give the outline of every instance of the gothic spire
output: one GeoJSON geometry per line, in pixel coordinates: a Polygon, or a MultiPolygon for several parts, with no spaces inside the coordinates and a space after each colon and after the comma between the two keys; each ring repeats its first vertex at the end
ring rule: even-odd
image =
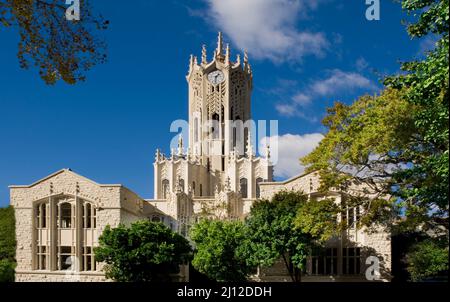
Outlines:
{"type": "Polygon", "coordinates": [[[222,33],[220,32],[218,32],[218,41],[217,45],[216,54],[217,56],[221,56],[222,54],[223,44],[223,40],[222,33]]]}
{"type": "Polygon", "coordinates": [[[226,64],[228,65],[230,62],[230,48],[228,42],[226,45],[225,63],[226,64]]]}
{"type": "Polygon", "coordinates": [[[207,63],[207,56],[206,45],[204,44],[202,45],[202,49],[201,64],[202,64],[206,65],[207,63]]]}
{"type": "Polygon", "coordinates": [[[180,133],[178,140],[178,150],[177,155],[179,156],[183,155],[183,138],[181,134],[180,133]]]}
{"type": "Polygon", "coordinates": [[[249,67],[248,58],[248,54],[247,50],[244,50],[244,71],[248,71],[249,67]]]}
{"type": "Polygon", "coordinates": [[[189,73],[191,73],[193,69],[194,59],[193,55],[191,53],[189,63],[189,73]]]}
{"type": "Polygon", "coordinates": [[[247,148],[247,155],[249,158],[253,158],[254,157],[252,141],[251,135],[251,131],[249,129],[248,133],[247,148]]]}

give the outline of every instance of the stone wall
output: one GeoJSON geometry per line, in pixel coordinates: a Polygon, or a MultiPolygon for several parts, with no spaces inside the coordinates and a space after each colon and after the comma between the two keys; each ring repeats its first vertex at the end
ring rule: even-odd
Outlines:
{"type": "Polygon", "coordinates": [[[107,281],[103,273],[90,273],[70,274],[66,274],[62,272],[47,272],[25,271],[16,271],[16,282],[102,282],[107,281]]]}

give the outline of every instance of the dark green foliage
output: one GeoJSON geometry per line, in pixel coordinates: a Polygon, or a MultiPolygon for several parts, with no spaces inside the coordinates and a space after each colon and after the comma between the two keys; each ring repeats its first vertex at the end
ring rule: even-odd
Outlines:
{"type": "Polygon", "coordinates": [[[194,257],[192,263],[195,269],[204,274],[211,279],[218,281],[245,281],[256,266],[249,265],[246,258],[245,251],[247,243],[246,230],[245,225],[239,221],[233,221],[211,220],[203,219],[191,229],[190,237],[195,242],[196,248],[194,257]]]}
{"type": "Polygon", "coordinates": [[[0,282],[14,282],[15,277],[15,273],[14,268],[15,270],[16,263],[8,259],[1,259],[0,262],[0,282]]]}
{"type": "Polygon", "coordinates": [[[171,230],[161,223],[156,223],[145,220],[134,222],[129,228],[121,224],[116,228],[111,228],[107,226],[99,238],[99,247],[94,249],[97,261],[106,262],[105,271],[107,277],[117,281],[131,282],[171,281],[171,274],[177,273],[181,264],[185,264],[190,260],[191,254],[191,248],[189,243],[185,238],[171,230]]]}
{"type": "Polygon", "coordinates": [[[14,211],[13,207],[10,206],[5,208],[0,208],[0,282],[14,282],[14,269],[16,265],[15,260],[15,250],[16,246],[15,233],[15,222],[14,211]]]}
{"type": "Polygon", "coordinates": [[[301,272],[305,267],[305,261],[310,249],[314,244],[314,239],[312,235],[295,226],[296,215],[307,202],[307,197],[300,192],[288,191],[282,191],[274,196],[271,201],[267,200],[256,201],[252,206],[250,213],[246,221],[248,228],[248,233],[249,243],[246,251],[248,256],[248,261],[253,264],[267,267],[273,265],[278,259],[282,258],[293,281],[298,282],[301,278],[301,272]]]}
{"type": "Polygon", "coordinates": [[[413,281],[420,281],[432,277],[436,278],[440,275],[448,277],[448,268],[449,248],[447,238],[429,238],[412,246],[407,256],[408,267],[407,269],[413,281]]]}

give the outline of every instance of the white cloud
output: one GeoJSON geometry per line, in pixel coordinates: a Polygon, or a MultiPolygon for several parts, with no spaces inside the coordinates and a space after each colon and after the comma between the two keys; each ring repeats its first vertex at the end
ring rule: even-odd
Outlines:
{"type": "Polygon", "coordinates": [[[303,107],[309,105],[311,102],[311,96],[307,95],[303,93],[298,93],[292,97],[292,99],[294,102],[296,104],[301,107],[303,107]]]}
{"type": "Polygon", "coordinates": [[[279,136],[266,137],[261,140],[259,150],[264,150],[267,140],[269,140],[269,142],[271,153],[271,159],[275,165],[274,170],[274,176],[282,178],[290,178],[303,172],[304,168],[300,163],[299,159],[308,154],[315,148],[322,139],[323,135],[319,133],[314,133],[310,134],[299,135],[293,134],[286,134],[279,136]]]}
{"type": "Polygon", "coordinates": [[[208,6],[207,21],[226,34],[238,48],[247,49],[251,56],[260,59],[269,59],[275,62],[292,61],[298,61],[307,55],[324,56],[329,43],[323,33],[297,29],[297,23],[299,19],[306,18],[311,11],[316,9],[320,0],[209,0],[205,0],[208,6]]]}
{"type": "Polygon", "coordinates": [[[309,115],[305,114],[303,109],[304,109],[313,102],[312,101],[321,97],[337,96],[340,92],[348,93],[349,91],[364,90],[367,92],[376,90],[377,86],[374,82],[358,72],[347,72],[337,69],[330,71],[328,76],[323,79],[316,80],[307,85],[303,92],[298,93],[293,96],[290,101],[276,104],[276,109],[280,115],[289,117],[294,116],[304,117],[304,118],[308,119],[309,115]]]}
{"type": "Polygon", "coordinates": [[[376,89],[376,85],[370,80],[364,76],[358,73],[354,72],[346,72],[336,69],[331,71],[331,75],[325,79],[314,82],[311,86],[312,92],[318,95],[323,96],[329,96],[341,91],[345,91],[359,89],[366,89],[371,90],[376,89]]]}

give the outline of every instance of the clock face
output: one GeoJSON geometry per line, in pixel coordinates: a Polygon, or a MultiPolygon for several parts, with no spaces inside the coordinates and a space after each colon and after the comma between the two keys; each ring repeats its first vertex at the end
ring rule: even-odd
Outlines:
{"type": "Polygon", "coordinates": [[[208,74],[208,80],[214,85],[216,85],[224,81],[225,78],[223,73],[219,69],[208,74]]]}

